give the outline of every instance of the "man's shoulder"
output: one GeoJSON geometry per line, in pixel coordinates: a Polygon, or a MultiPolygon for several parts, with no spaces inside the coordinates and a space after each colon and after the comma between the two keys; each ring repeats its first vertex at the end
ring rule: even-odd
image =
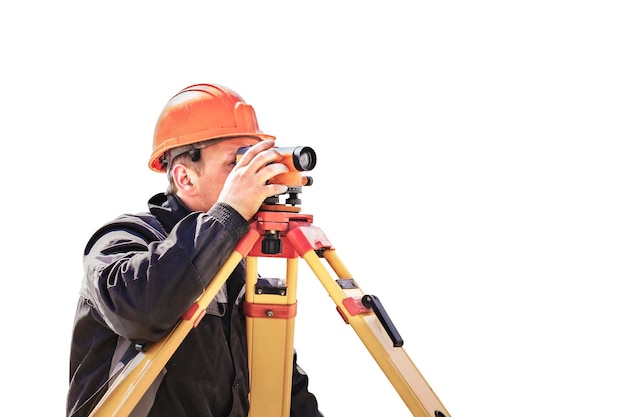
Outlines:
{"type": "Polygon", "coordinates": [[[114,219],[107,222],[100,226],[92,235],[85,248],[85,252],[88,252],[95,243],[105,235],[116,234],[128,234],[136,236],[147,242],[162,240],[166,239],[166,233],[163,227],[152,213],[146,212],[131,214],[123,214],[114,219]]]}

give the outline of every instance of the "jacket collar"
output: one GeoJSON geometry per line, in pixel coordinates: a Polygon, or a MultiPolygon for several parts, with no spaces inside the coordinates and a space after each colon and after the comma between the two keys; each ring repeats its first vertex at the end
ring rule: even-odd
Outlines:
{"type": "Polygon", "coordinates": [[[155,216],[168,233],[170,233],[172,229],[178,222],[191,213],[191,210],[185,206],[183,202],[175,195],[162,193],[158,193],[151,198],[148,202],[149,211],[155,216]]]}

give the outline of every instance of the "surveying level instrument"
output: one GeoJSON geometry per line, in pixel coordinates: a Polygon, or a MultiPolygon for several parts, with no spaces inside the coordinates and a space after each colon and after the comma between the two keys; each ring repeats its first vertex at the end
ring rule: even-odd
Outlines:
{"type": "Polygon", "coordinates": [[[129,415],[186,336],[203,316],[207,307],[241,260],[246,259],[246,274],[244,310],[246,316],[250,389],[250,404],[249,417],[289,417],[291,400],[298,263],[300,258],[304,259],[330,296],[343,320],[352,327],[413,415],[420,417],[451,417],[448,412],[403,348],[403,340],[377,297],[363,292],[339,257],[334,247],[321,229],[313,225],[313,215],[300,213],[298,194],[302,186],[290,185],[285,202],[281,203],[278,196],[266,200],[257,213],[250,221],[250,230],[237,244],[233,251],[202,294],[183,316],[175,328],[166,336],[137,354],[110,385],[107,391],[92,411],[90,417],[125,417],[129,415]],[[286,260],[285,279],[260,277],[257,270],[259,258],[282,258],[286,260]]]}

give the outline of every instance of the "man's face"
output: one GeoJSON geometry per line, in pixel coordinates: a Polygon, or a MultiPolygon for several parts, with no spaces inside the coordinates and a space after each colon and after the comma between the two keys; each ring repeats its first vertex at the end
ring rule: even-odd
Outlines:
{"type": "Polygon", "coordinates": [[[194,203],[195,208],[203,211],[207,211],[215,204],[224,185],[226,179],[235,165],[236,161],[236,153],[239,148],[253,145],[259,142],[257,139],[248,137],[239,137],[222,141],[210,146],[201,149],[201,157],[202,171],[200,176],[196,180],[198,193],[196,201],[194,203]]]}

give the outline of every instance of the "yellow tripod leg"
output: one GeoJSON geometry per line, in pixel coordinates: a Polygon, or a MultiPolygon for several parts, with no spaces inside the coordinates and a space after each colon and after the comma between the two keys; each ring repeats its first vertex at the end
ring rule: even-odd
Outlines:
{"type": "Polygon", "coordinates": [[[246,281],[246,299],[245,310],[247,317],[248,357],[250,372],[250,404],[249,417],[290,417],[291,388],[293,365],[293,344],[296,309],[296,294],[298,258],[287,258],[286,280],[282,284],[268,283],[264,286],[258,283],[257,274],[257,258],[249,255],[246,259],[247,272],[246,281]]]}
{"type": "Polygon", "coordinates": [[[451,417],[445,408],[410,358],[401,346],[402,342],[393,339],[377,315],[368,307],[364,306],[362,301],[365,295],[356,283],[333,249],[327,249],[322,253],[325,259],[340,279],[335,281],[315,251],[310,250],[302,256],[311,268],[337,306],[338,310],[355,331],[414,416],[425,417],[451,417]]]}

